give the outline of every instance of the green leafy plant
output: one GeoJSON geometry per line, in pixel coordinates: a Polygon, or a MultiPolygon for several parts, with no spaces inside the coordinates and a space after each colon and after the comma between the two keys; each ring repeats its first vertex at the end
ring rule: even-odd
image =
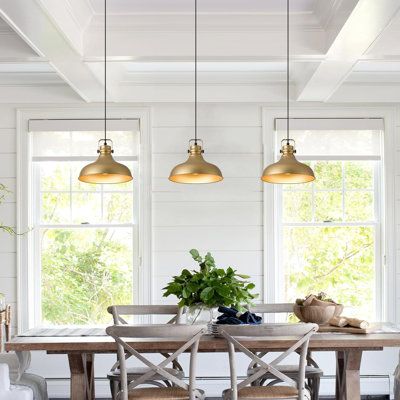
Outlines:
{"type": "MultiPolygon", "coordinates": [[[[10,191],[5,185],[0,183],[0,203],[1,205],[4,201],[6,197],[10,192],[10,191]]],[[[11,235],[16,235],[17,233],[13,227],[5,225],[1,222],[0,223],[0,230],[5,232],[11,235]]]]}
{"type": "Polygon", "coordinates": [[[214,259],[209,252],[203,258],[196,249],[191,249],[190,253],[195,261],[199,264],[200,270],[193,270],[183,269],[179,276],[174,276],[172,281],[168,283],[164,290],[164,298],[174,294],[179,300],[179,307],[190,306],[197,304],[203,304],[208,307],[227,306],[233,306],[242,309],[242,305],[249,304],[257,295],[250,292],[256,286],[252,283],[247,281],[250,276],[239,274],[231,267],[225,269],[216,267],[214,259]]]}

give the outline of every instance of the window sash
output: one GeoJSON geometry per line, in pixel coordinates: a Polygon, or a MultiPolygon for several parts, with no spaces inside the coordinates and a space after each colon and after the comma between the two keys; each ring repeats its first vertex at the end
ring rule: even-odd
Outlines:
{"type": "MultiPolygon", "coordinates": [[[[74,162],[78,161],[85,162],[90,162],[91,158],[86,156],[80,157],[69,156],[67,157],[56,157],[31,157],[32,173],[32,186],[34,198],[32,202],[32,214],[34,226],[33,245],[33,266],[35,279],[33,291],[35,300],[34,304],[35,326],[43,324],[42,309],[42,272],[41,257],[42,257],[40,244],[41,240],[41,232],[46,229],[63,230],[102,229],[128,229],[132,230],[133,264],[132,284],[133,290],[132,296],[135,297],[135,291],[137,288],[135,281],[138,277],[138,222],[138,202],[134,200],[133,211],[133,221],[126,223],[93,223],[85,224],[63,223],[59,224],[53,223],[43,223],[41,220],[41,197],[42,193],[86,194],[97,194],[101,196],[105,194],[127,194],[132,196],[137,199],[138,188],[135,182],[131,190],[108,190],[101,186],[101,190],[97,191],[83,190],[73,190],[71,185],[69,190],[42,190],[41,185],[40,166],[48,162],[74,162]]],[[[138,176],[139,167],[138,164],[138,157],[134,156],[117,157],[120,160],[134,162],[133,171],[134,175],[138,176]]],[[[93,161],[97,158],[93,156],[93,161]]]]}
{"type": "MultiPolygon", "coordinates": [[[[322,227],[373,227],[375,240],[374,249],[374,258],[375,284],[373,288],[375,313],[377,320],[381,320],[383,312],[382,305],[382,270],[380,267],[380,263],[382,255],[381,231],[382,227],[381,194],[381,177],[382,161],[376,162],[377,158],[372,156],[358,157],[346,157],[346,159],[339,159],[336,157],[331,157],[321,156],[316,161],[375,161],[374,170],[373,188],[365,189],[345,189],[345,176],[342,176],[342,187],[336,190],[332,189],[302,189],[297,187],[286,190],[281,186],[275,187],[276,201],[277,205],[276,210],[276,233],[277,231],[275,255],[279,271],[276,284],[278,301],[285,301],[284,284],[285,271],[283,271],[283,229],[293,227],[315,228],[322,227]],[[283,193],[291,193],[302,192],[309,193],[326,192],[332,192],[337,191],[342,192],[343,200],[346,193],[360,191],[373,193],[375,221],[354,221],[348,222],[344,221],[324,222],[283,222],[283,208],[284,204],[283,197],[283,193]]],[[[303,157],[304,161],[314,161],[311,157],[303,157]]],[[[312,206],[314,209],[314,196],[312,199],[312,206]]],[[[313,208],[313,218],[315,216],[313,208]]]]}

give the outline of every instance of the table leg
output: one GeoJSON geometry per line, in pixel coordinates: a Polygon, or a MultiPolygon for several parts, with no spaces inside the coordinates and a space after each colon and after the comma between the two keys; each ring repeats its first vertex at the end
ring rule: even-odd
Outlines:
{"type": "Polygon", "coordinates": [[[336,352],[336,399],[341,400],[360,400],[360,368],[362,356],[362,350],[357,349],[341,351],[336,352]]]}
{"type": "Polygon", "coordinates": [[[95,355],[93,354],[87,354],[86,357],[86,365],[87,385],[87,396],[89,400],[95,400],[95,389],[94,368],[94,359],[95,355]]]}
{"type": "Polygon", "coordinates": [[[345,380],[344,371],[345,355],[343,351],[337,351],[336,354],[336,372],[335,393],[335,398],[339,400],[345,399],[344,398],[344,382],[345,380]]]}
{"type": "Polygon", "coordinates": [[[93,364],[94,356],[95,355],[82,353],[78,354],[72,353],[68,355],[71,376],[70,385],[70,400],[92,400],[95,398],[93,364]]]}

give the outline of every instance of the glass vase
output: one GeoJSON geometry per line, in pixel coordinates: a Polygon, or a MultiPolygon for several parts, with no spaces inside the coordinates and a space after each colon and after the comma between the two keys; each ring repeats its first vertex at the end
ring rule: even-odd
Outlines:
{"type": "Polygon", "coordinates": [[[0,293],[0,311],[1,311],[5,310],[6,306],[5,295],[2,293],[0,293]]]}
{"type": "Polygon", "coordinates": [[[187,307],[185,315],[186,315],[186,323],[189,325],[206,325],[212,322],[215,315],[215,308],[211,308],[203,304],[200,303],[187,307]]]}

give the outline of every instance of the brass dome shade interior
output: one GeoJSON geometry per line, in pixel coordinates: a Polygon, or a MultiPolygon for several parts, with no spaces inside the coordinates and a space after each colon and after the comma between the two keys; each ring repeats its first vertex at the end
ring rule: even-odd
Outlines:
{"type": "Polygon", "coordinates": [[[129,182],[133,179],[131,172],[128,167],[114,160],[112,155],[113,151],[111,146],[106,143],[111,140],[100,140],[104,143],[98,147],[99,156],[96,161],[85,166],[81,171],[78,179],[83,182],[97,184],[113,184],[129,182]]]}
{"type": "MultiPolygon", "coordinates": [[[[296,149],[295,151],[294,145],[289,144],[288,140],[286,138],[281,142],[287,142],[282,147],[280,151],[282,155],[279,161],[266,167],[263,172],[261,179],[265,182],[283,184],[289,184],[306,183],[315,180],[315,176],[313,170],[307,165],[298,161],[295,157],[296,149]]],[[[293,142],[295,141],[289,140],[293,142]]]]}
{"type": "Polygon", "coordinates": [[[174,167],[170,173],[169,180],[176,183],[191,184],[195,183],[199,184],[210,183],[214,183],[222,180],[223,178],[221,171],[217,166],[204,160],[203,156],[204,150],[195,140],[194,144],[190,144],[188,152],[189,156],[185,162],[174,167]]]}

